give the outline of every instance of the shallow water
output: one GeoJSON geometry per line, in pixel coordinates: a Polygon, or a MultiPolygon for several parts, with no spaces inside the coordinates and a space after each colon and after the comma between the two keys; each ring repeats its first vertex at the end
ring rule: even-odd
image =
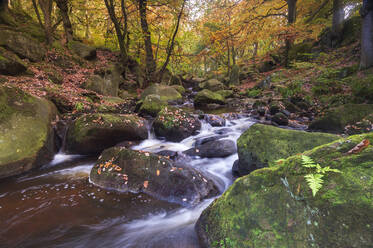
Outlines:
{"type": "MultiPolygon", "coordinates": [[[[0,247],[156,247],[181,248],[198,247],[197,237],[194,231],[194,225],[201,213],[214,199],[208,199],[193,208],[184,208],[177,205],[157,200],[146,195],[123,194],[101,189],[89,183],[89,172],[96,158],[62,154],[57,154],[52,162],[41,169],[23,176],[9,179],[0,182],[0,247]]],[[[197,138],[213,136],[223,128],[230,128],[227,139],[236,141],[240,135],[254,123],[248,119],[228,121],[226,127],[213,127],[203,122],[200,134],[186,139],[179,143],[166,142],[155,138],[152,134],[149,139],[131,149],[155,152],[163,150],[170,150],[179,152],[192,148],[197,138]]],[[[231,169],[234,162],[237,158],[237,154],[224,158],[205,159],[197,158],[185,158],[185,163],[210,176],[216,183],[223,193],[232,183],[231,169]]]]}

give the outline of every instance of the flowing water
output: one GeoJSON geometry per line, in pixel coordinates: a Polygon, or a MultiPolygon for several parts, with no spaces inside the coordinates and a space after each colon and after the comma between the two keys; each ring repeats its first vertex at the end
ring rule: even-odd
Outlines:
{"type": "MultiPolygon", "coordinates": [[[[103,247],[107,248],[128,247],[155,247],[181,248],[198,247],[198,243],[194,228],[196,222],[201,213],[214,199],[208,199],[194,207],[187,208],[154,199],[146,195],[122,194],[101,189],[89,183],[89,172],[95,162],[95,158],[65,154],[61,153],[56,155],[53,161],[48,165],[39,170],[20,177],[11,178],[0,182],[0,247],[75,247],[103,247]]],[[[213,136],[223,133],[228,136],[223,139],[230,139],[236,142],[239,136],[254,123],[250,120],[245,118],[228,122],[225,127],[211,127],[208,123],[203,123],[201,132],[197,135],[186,139],[179,143],[175,143],[158,140],[151,133],[149,138],[131,149],[155,152],[166,150],[181,152],[193,147],[196,139],[213,136]]],[[[185,163],[210,176],[216,183],[223,193],[232,183],[231,169],[234,161],[239,157],[235,154],[225,158],[184,158],[185,163]]]]}

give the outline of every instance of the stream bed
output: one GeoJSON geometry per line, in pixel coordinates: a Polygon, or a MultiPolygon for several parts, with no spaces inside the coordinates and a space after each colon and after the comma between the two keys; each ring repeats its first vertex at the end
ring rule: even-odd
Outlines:
{"type": "MultiPolygon", "coordinates": [[[[174,248],[185,248],[198,247],[198,241],[193,227],[201,213],[214,199],[208,199],[194,207],[185,208],[175,204],[157,200],[144,194],[124,194],[106,190],[93,186],[89,181],[89,173],[95,162],[96,158],[58,153],[50,164],[45,166],[41,169],[19,177],[10,178],[0,182],[0,248],[22,247],[62,247],[77,248],[100,247],[111,248],[124,247],[159,248],[163,247],[174,248]]],[[[225,133],[225,138],[236,142],[240,135],[254,123],[251,119],[244,118],[236,120],[228,121],[224,127],[213,127],[203,121],[201,132],[197,135],[188,138],[179,143],[166,142],[155,138],[150,131],[150,138],[131,148],[155,153],[164,150],[176,151],[180,153],[193,147],[196,140],[225,133]]],[[[234,182],[231,174],[232,164],[239,157],[235,154],[225,158],[195,158],[185,157],[185,164],[194,167],[214,180],[222,193],[234,182]]]]}

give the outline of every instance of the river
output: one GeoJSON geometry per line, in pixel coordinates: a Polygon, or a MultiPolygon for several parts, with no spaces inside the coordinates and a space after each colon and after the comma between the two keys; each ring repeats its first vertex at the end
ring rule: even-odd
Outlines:
{"type": "MultiPolygon", "coordinates": [[[[143,194],[138,195],[118,193],[93,186],[89,181],[89,174],[96,158],[58,153],[51,163],[38,170],[25,175],[4,180],[0,184],[0,248],[18,247],[27,248],[36,247],[53,247],[84,248],[95,247],[116,248],[120,247],[159,248],[163,247],[172,248],[187,248],[198,247],[198,241],[193,227],[201,213],[214,199],[208,199],[193,208],[185,208],[178,205],[160,201],[143,194]]],[[[131,149],[153,152],[168,150],[182,152],[192,147],[197,139],[213,136],[223,133],[228,136],[223,139],[229,139],[236,142],[240,135],[253,124],[252,119],[243,118],[227,122],[225,127],[213,127],[203,121],[200,134],[188,138],[179,143],[166,142],[155,138],[151,131],[148,139],[131,149]]],[[[184,158],[186,164],[210,176],[215,182],[223,193],[234,181],[231,175],[232,164],[239,157],[235,154],[225,158],[184,158]]]]}

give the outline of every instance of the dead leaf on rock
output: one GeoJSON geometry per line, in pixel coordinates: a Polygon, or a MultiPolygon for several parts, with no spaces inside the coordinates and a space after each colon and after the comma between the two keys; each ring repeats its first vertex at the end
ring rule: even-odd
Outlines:
{"type": "Polygon", "coordinates": [[[360,143],[357,145],[346,154],[357,154],[361,152],[370,145],[370,141],[366,139],[364,140],[360,143]]]}

